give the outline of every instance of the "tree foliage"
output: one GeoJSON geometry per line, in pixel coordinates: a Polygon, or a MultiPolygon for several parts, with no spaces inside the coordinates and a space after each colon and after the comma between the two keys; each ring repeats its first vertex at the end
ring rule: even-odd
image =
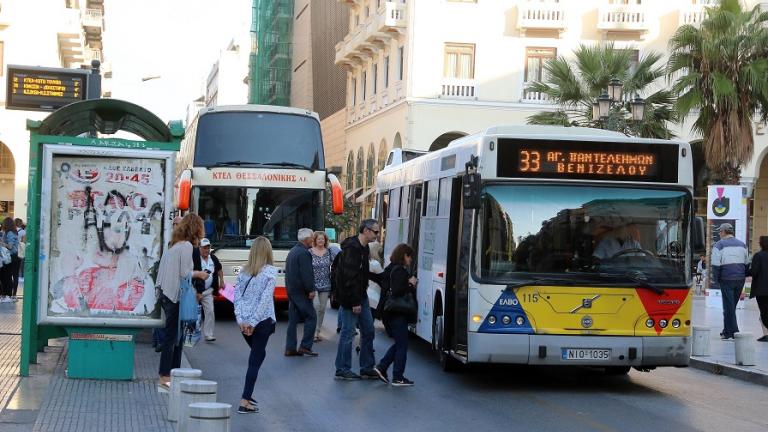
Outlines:
{"type": "Polygon", "coordinates": [[[696,116],[691,129],[703,139],[704,152],[707,165],[716,177],[727,184],[738,184],[740,179],[740,168],[751,160],[754,148],[752,121],[757,114],[765,121],[768,92],[768,33],[766,27],[768,12],[761,12],[758,6],[751,10],[743,10],[738,0],[723,0],[715,7],[707,8],[707,16],[698,27],[687,25],[680,27],[669,42],[671,54],[666,68],[670,80],[674,81],[672,89],[677,98],[674,108],[682,119],[690,114],[696,116]]]}
{"type": "Polygon", "coordinates": [[[536,81],[527,87],[526,91],[543,93],[559,107],[554,111],[543,111],[528,117],[528,124],[568,126],[597,127],[596,122],[592,120],[593,104],[600,95],[604,93],[611,79],[619,79],[623,84],[624,97],[622,103],[616,105],[604,123],[608,129],[624,132],[629,135],[654,138],[669,138],[674,136],[668,126],[669,122],[677,121],[676,113],[672,108],[675,99],[670,91],[655,84],[665,73],[664,66],[659,64],[662,55],[651,51],[640,59],[635,69],[631,67],[631,53],[627,50],[617,49],[611,43],[591,46],[581,44],[574,52],[574,60],[570,61],[561,56],[547,62],[544,66],[546,77],[544,81],[536,81]],[[644,119],[639,122],[629,121],[629,101],[635,94],[645,99],[644,119]]]}

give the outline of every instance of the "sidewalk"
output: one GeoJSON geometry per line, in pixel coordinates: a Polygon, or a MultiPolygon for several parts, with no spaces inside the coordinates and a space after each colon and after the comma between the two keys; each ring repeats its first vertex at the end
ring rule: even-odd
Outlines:
{"type": "MultiPolygon", "coordinates": [[[[168,395],[157,391],[157,367],[160,355],[151,348],[151,334],[147,329],[137,336],[136,347],[134,379],[129,381],[71,380],[66,377],[67,354],[65,339],[53,340],[45,352],[38,355],[38,363],[31,368],[29,377],[23,379],[18,376],[19,367],[21,302],[0,304],[0,430],[4,432],[41,431],[175,431],[175,424],[166,421],[168,395]]],[[[183,358],[182,367],[189,367],[188,362],[183,358]]]]}
{"type": "MultiPolygon", "coordinates": [[[[722,306],[718,303],[719,297],[708,298],[702,297],[694,297],[693,314],[693,326],[710,327],[710,356],[692,356],[690,366],[696,368],[768,386],[768,343],[762,342],[755,342],[756,354],[756,366],[740,366],[735,364],[735,341],[721,341],[719,334],[723,326],[722,306]]],[[[763,334],[759,318],[759,312],[755,299],[738,302],[741,308],[737,310],[737,319],[740,331],[753,333],[755,340],[763,334]]]]}

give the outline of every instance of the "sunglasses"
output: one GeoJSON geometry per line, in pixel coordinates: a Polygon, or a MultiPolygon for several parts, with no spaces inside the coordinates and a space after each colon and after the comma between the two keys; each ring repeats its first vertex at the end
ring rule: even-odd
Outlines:
{"type": "Polygon", "coordinates": [[[375,234],[375,235],[379,235],[380,233],[380,231],[378,230],[374,230],[369,228],[369,230],[375,234]]]}

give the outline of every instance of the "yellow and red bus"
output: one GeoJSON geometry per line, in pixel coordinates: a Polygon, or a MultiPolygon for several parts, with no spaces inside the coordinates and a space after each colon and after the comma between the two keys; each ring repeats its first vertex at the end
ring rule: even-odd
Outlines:
{"type": "Polygon", "coordinates": [[[689,363],[692,301],[692,251],[703,246],[703,224],[693,216],[692,192],[693,176],[691,148],[686,142],[634,138],[603,130],[538,126],[499,126],[454,141],[447,147],[402,163],[386,166],[377,177],[377,215],[385,231],[384,248],[386,258],[398,243],[408,243],[417,251],[412,269],[417,273],[418,320],[412,331],[432,344],[446,370],[461,363],[501,363],[547,365],[576,365],[600,367],[611,373],[626,373],[633,367],[644,371],[660,366],[685,366],[689,363]]]}

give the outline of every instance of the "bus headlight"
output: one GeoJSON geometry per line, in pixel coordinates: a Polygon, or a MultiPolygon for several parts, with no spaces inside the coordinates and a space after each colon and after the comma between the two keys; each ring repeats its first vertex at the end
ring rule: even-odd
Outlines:
{"type": "Polygon", "coordinates": [[[653,328],[655,323],[653,319],[650,318],[646,320],[646,323],[645,323],[648,328],[653,328]]]}
{"type": "Polygon", "coordinates": [[[496,317],[493,315],[489,315],[487,318],[488,323],[492,325],[494,325],[496,322],[496,317]]]}
{"type": "Polygon", "coordinates": [[[508,315],[504,315],[503,317],[502,315],[502,321],[503,325],[507,325],[511,324],[512,320],[508,315]]]}
{"type": "Polygon", "coordinates": [[[659,326],[662,328],[666,328],[668,324],[668,321],[664,319],[661,319],[659,322],[659,326]]]}
{"type": "Polygon", "coordinates": [[[472,321],[475,323],[480,323],[482,320],[482,316],[480,315],[473,315],[472,317],[472,321]]]}
{"type": "Polygon", "coordinates": [[[678,319],[674,319],[672,322],[672,327],[675,328],[679,328],[681,324],[681,321],[678,319]]]}
{"type": "Polygon", "coordinates": [[[525,322],[524,318],[522,316],[518,316],[516,319],[516,323],[518,326],[522,326],[525,322]]]}

